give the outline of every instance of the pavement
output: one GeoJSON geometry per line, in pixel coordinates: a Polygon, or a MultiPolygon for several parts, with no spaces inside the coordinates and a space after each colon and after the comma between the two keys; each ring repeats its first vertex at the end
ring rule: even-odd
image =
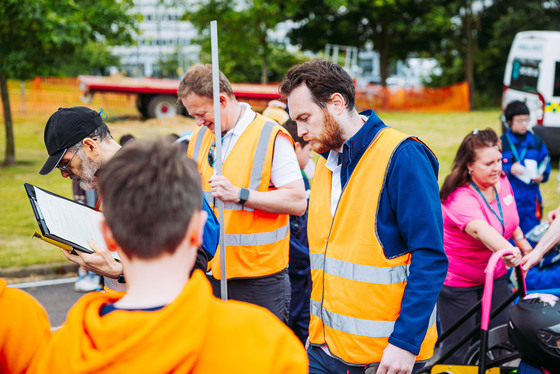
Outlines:
{"type": "Polygon", "coordinates": [[[71,262],[61,262],[59,263],[33,265],[21,267],[4,268],[0,268],[0,278],[3,278],[8,284],[29,282],[47,279],[52,279],[73,277],[77,277],[78,265],[71,262]]]}

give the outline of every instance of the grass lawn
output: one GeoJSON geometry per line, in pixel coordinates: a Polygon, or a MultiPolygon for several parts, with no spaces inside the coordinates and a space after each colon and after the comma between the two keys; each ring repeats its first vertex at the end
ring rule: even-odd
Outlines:
{"type": "MultiPolygon", "coordinates": [[[[0,268],[66,261],[60,252],[53,246],[31,238],[34,231],[38,229],[23,186],[26,182],[71,198],[71,180],[61,178],[60,173],[56,171],[47,176],[40,176],[38,172],[42,166],[47,156],[43,141],[43,129],[50,113],[42,115],[32,115],[15,117],[16,157],[18,164],[14,167],[0,168],[0,204],[1,208],[0,221],[0,268]]],[[[440,162],[440,186],[449,170],[459,144],[466,134],[476,128],[483,129],[490,127],[499,131],[499,108],[465,113],[396,113],[392,112],[380,113],[380,117],[389,125],[404,132],[418,136],[434,151],[440,162]]],[[[107,122],[116,140],[128,132],[138,137],[149,137],[168,134],[174,132],[179,134],[194,127],[194,121],[183,116],[167,120],[157,119],[147,121],[131,120],[107,122]]],[[[558,206],[560,201],[557,191],[558,183],[556,179],[558,170],[556,161],[549,183],[543,184],[542,189],[546,212],[558,206]]],[[[0,156],[4,158],[5,148],[5,132],[0,131],[0,156]]]]}

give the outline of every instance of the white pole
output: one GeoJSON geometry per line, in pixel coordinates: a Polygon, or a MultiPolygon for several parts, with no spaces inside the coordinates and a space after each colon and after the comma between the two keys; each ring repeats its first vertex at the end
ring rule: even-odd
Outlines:
{"type": "MultiPolygon", "coordinates": [[[[222,154],[221,131],[220,98],[218,49],[217,28],[217,21],[210,21],[211,33],[212,76],[213,87],[214,121],[214,127],[216,146],[216,159],[214,167],[214,175],[222,175],[222,154]]],[[[226,261],[226,253],[224,240],[225,236],[224,219],[224,205],[223,201],[219,199],[215,199],[215,203],[218,207],[220,230],[220,237],[219,241],[220,251],[220,259],[221,279],[220,283],[221,291],[221,299],[227,301],[227,284],[226,261]]]]}

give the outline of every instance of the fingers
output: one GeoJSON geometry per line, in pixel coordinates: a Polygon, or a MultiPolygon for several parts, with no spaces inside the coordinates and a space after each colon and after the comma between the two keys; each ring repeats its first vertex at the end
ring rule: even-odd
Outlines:
{"type": "Polygon", "coordinates": [[[108,250],[99,244],[93,239],[92,240],[91,238],[87,240],[88,245],[93,249],[95,253],[101,254],[104,252],[108,251],[108,250]]]}
{"type": "Polygon", "coordinates": [[[62,253],[66,258],[68,260],[77,264],[81,266],[84,266],[84,262],[82,258],[79,255],[79,251],[77,256],[72,254],[68,251],[64,249],[60,249],[62,253]]]}

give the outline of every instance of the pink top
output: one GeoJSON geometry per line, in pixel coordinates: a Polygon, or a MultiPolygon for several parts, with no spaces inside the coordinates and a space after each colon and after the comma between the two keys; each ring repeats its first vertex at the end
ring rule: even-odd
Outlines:
{"type": "MultiPolygon", "coordinates": [[[[482,219],[489,223],[498,233],[502,235],[502,226],[499,220],[489,208],[483,198],[471,185],[460,187],[450,195],[446,203],[442,205],[444,228],[444,247],[449,260],[449,269],[443,285],[458,287],[466,287],[484,284],[484,272],[492,252],[483,243],[464,232],[466,225],[472,221],[482,219]]],[[[504,238],[509,239],[519,224],[519,218],[515,201],[511,187],[507,177],[501,175],[498,196],[501,203],[504,221],[505,231],[504,238]]],[[[502,276],[507,272],[504,263],[500,261],[495,270],[495,278],[502,276]]],[[[497,215],[500,216],[497,200],[489,204],[497,215]]]]}

